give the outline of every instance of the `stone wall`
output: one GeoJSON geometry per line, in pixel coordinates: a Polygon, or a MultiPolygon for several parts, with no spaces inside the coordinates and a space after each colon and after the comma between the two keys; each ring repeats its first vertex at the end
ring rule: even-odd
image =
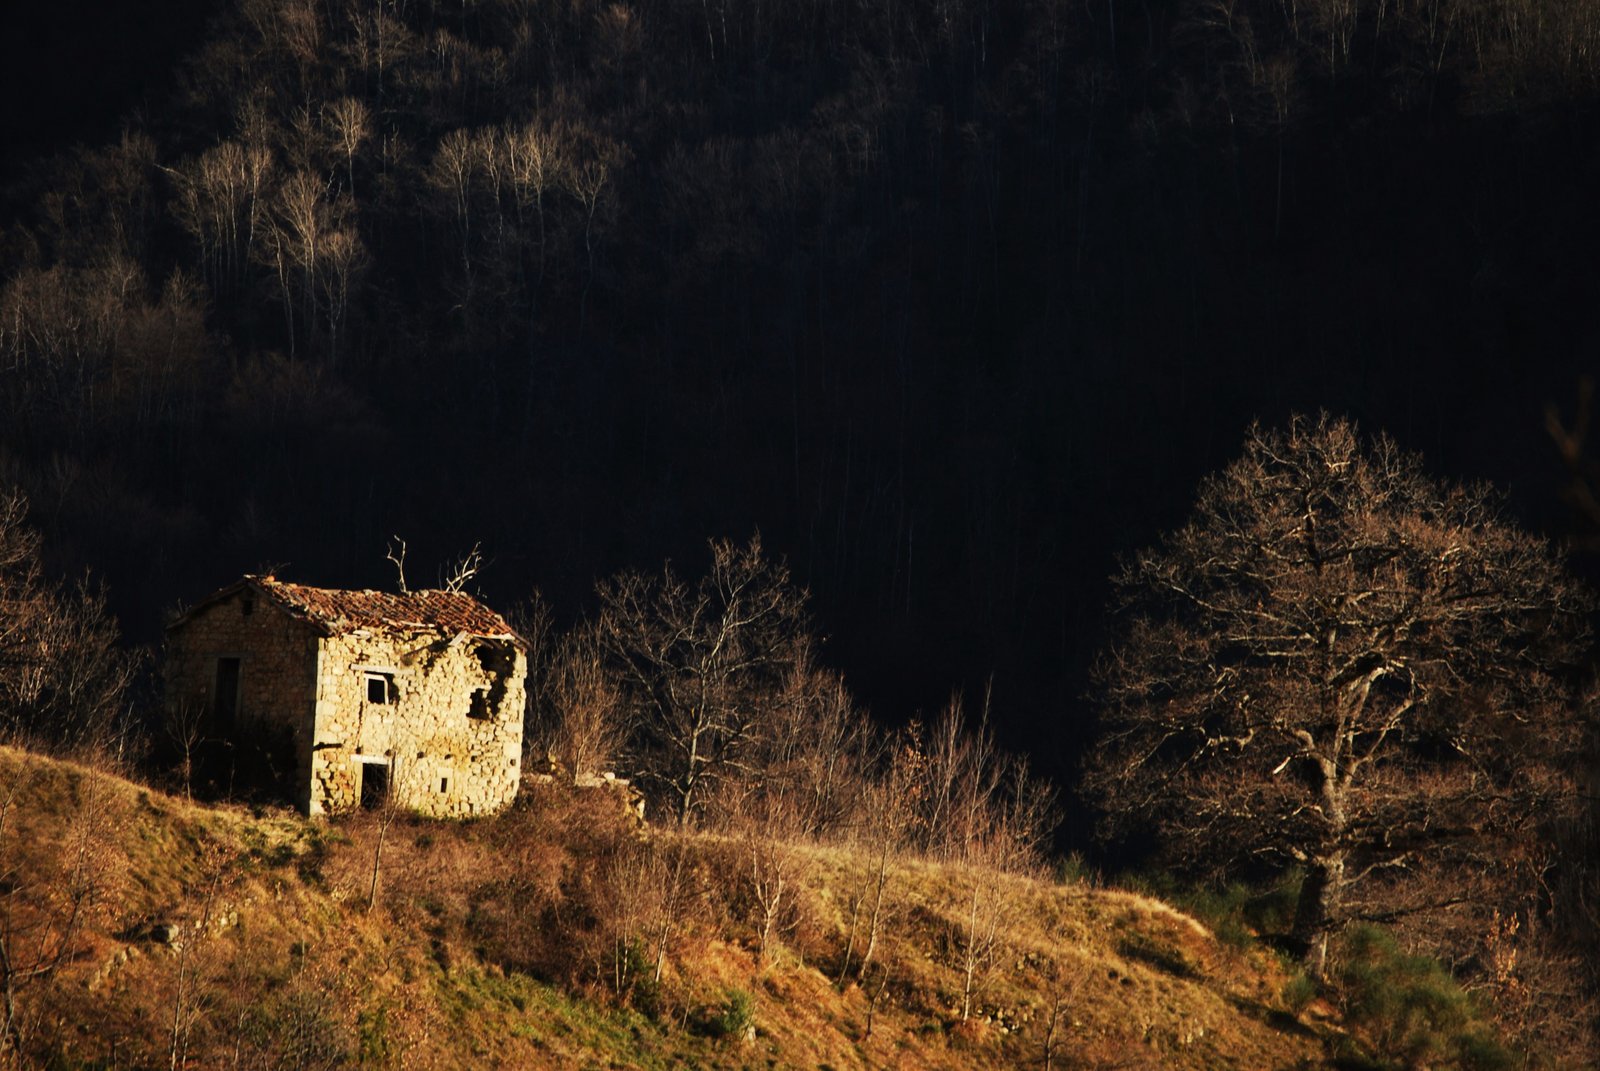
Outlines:
{"type": "Polygon", "coordinates": [[[294,742],[296,772],[293,798],[304,810],[310,785],[311,753],[306,728],[313,708],[316,682],[317,638],[313,631],[246,587],[197,611],[169,633],[164,666],[166,703],[171,707],[188,703],[213,717],[207,731],[260,745],[252,751],[265,753],[277,739],[294,742]],[[237,707],[233,726],[216,724],[218,664],[221,659],[238,659],[237,707]]]}
{"type": "Polygon", "coordinates": [[[358,631],[322,639],[317,658],[317,691],[311,760],[310,814],[344,810],[360,805],[362,779],[373,764],[385,768],[399,804],[428,815],[466,817],[493,813],[510,804],[519,785],[526,660],[522,651],[510,642],[461,635],[450,641],[431,634],[408,636],[358,631]]]}

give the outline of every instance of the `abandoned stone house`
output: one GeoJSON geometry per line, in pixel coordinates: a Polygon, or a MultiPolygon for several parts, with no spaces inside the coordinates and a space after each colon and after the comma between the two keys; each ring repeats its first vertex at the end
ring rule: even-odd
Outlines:
{"type": "Polygon", "coordinates": [[[278,739],[293,756],[292,800],[310,816],[376,805],[391,798],[400,805],[429,815],[462,817],[492,813],[510,804],[520,782],[527,648],[502,617],[464,593],[433,590],[401,594],[327,589],[281,581],[269,576],[249,576],[197,603],[169,626],[164,670],[168,708],[203,712],[213,733],[239,739],[278,739]]]}

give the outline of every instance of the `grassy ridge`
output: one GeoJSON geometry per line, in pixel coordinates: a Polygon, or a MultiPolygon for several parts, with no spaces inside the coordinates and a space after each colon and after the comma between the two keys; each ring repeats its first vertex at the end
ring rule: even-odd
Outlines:
{"type": "Polygon", "coordinates": [[[0,794],[11,793],[10,820],[1,839],[14,944],[65,918],[75,859],[92,858],[93,886],[59,971],[18,989],[24,1067],[170,1067],[174,1043],[190,1067],[834,1068],[1043,1066],[1048,1041],[1054,1067],[1278,1068],[1321,1064],[1324,1041],[1282,1006],[1283,970],[1269,953],[1219,942],[1202,924],[1147,896],[914,861],[890,864],[881,937],[865,979],[836,980],[857,894],[872,877],[871,859],[839,848],[804,848],[795,854],[789,908],[762,958],[743,877],[750,846],[736,839],[700,836],[675,841],[687,864],[681,928],[671,936],[659,986],[609,987],[597,920],[605,904],[582,893],[608,846],[639,839],[603,793],[531,800],[501,820],[461,825],[399,820],[387,831],[380,904],[367,911],[376,823],[315,824],[292,815],[198,806],[86,768],[0,749],[0,794]],[[960,1021],[975,890],[996,938],[976,960],[970,1018],[960,1021]]]}

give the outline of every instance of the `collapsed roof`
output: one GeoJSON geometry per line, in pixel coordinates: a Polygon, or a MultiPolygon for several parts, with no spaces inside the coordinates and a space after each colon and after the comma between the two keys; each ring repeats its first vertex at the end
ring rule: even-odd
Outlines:
{"type": "Polygon", "coordinates": [[[199,610],[247,589],[253,590],[294,618],[303,621],[326,636],[364,630],[406,633],[431,632],[451,636],[462,634],[510,641],[525,647],[525,643],[501,616],[464,592],[441,590],[422,590],[397,594],[377,591],[332,589],[282,581],[270,575],[246,575],[243,579],[206,597],[168,626],[170,630],[182,626],[199,610]]]}

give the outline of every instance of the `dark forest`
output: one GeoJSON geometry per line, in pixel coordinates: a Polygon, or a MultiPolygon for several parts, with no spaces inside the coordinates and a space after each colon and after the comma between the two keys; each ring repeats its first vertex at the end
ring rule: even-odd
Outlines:
{"type": "Polygon", "coordinates": [[[1561,464],[1542,432],[1542,405],[1570,402],[1594,332],[1593,79],[1581,6],[1529,29],[1511,5],[1327,4],[799,4],[245,6],[219,11],[203,45],[111,135],[45,158],[11,158],[4,238],[4,468],[29,493],[56,567],[102,575],[128,633],[154,643],[163,611],[266,563],[312,581],[378,586],[391,534],[439,561],[484,543],[483,590],[505,605],[538,588],[566,616],[586,606],[595,577],[668,559],[697,563],[706,537],[761,534],[811,590],[830,654],[881,716],[898,720],[993,678],[997,722],[1008,735],[1055,738],[1064,769],[1083,734],[1085,678],[1115,561],[1182,515],[1198,477],[1233,454],[1248,420],[1325,407],[1397,436],[1443,472],[1511,486],[1513,508],[1546,530],[1561,524],[1561,464]]]}

